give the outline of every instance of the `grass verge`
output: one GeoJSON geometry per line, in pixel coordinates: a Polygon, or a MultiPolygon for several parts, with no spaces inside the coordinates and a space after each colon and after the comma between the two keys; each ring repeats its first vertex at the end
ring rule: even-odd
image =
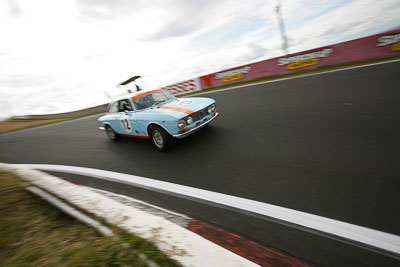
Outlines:
{"type": "Polygon", "coordinates": [[[27,192],[22,185],[22,181],[14,175],[0,172],[0,266],[126,266],[148,266],[148,262],[140,258],[139,254],[145,255],[148,259],[161,266],[179,266],[176,262],[171,260],[150,243],[140,238],[131,235],[118,229],[112,228],[116,236],[110,237],[104,237],[91,228],[66,215],[43,200],[27,192]]]}

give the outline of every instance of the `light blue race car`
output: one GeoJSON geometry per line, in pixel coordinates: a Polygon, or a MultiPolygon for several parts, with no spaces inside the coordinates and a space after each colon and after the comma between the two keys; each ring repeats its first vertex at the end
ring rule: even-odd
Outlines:
{"type": "Polygon", "coordinates": [[[202,128],[213,120],[218,116],[214,99],[201,97],[181,98],[176,98],[165,90],[160,89],[151,91],[134,93],[120,98],[110,103],[106,114],[99,118],[101,125],[99,129],[104,130],[109,138],[114,141],[118,141],[123,136],[138,138],[151,139],[156,148],[163,151],[169,148],[172,142],[172,138],[183,138],[202,128]]]}

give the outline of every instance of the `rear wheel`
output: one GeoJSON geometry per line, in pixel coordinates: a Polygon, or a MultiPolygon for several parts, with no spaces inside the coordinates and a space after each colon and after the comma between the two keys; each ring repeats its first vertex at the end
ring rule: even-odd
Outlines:
{"type": "Polygon", "coordinates": [[[165,130],[160,127],[156,126],[152,126],[154,127],[151,127],[149,132],[150,132],[151,139],[153,143],[154,146],[161,151],[165,151],[166,150],[170,147],[172,142],[172,138],[165,130]]]}
{"type": "Polygon", "coordinates": [[[117,141],[120,140],[121,136],[117,133],[109,126],[108,125],[105,127],[106,133],[109,139],[113,141],[117,141]]]}

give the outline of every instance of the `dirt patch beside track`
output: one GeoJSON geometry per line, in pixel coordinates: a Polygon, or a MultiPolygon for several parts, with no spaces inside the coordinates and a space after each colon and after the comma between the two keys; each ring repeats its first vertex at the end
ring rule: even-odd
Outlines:
{"type": "Polygon", "coordinates": [[[4,133],[9,132],[20,129],[24,129],[39,125],[54,123],[60,121],[62,121],[62,119],[52,119],[48,120],[14,120],[2,122],[0,122],[0,133],[4,133]]]}

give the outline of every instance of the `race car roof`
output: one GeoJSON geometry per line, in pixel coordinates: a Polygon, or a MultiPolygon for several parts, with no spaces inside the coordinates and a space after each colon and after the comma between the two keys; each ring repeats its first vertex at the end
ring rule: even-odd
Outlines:
{"type": "Polygon", "coordinates": [[[154,92],[160,91],[163,89],[154,89],[152,90],[145,90],[128,94],[126,94],[118,96],[113,97],[112,102],[118,101],[124,99],[129,99],[129,98],[133,100],[134,98],[150,94],[154,92]]]}

